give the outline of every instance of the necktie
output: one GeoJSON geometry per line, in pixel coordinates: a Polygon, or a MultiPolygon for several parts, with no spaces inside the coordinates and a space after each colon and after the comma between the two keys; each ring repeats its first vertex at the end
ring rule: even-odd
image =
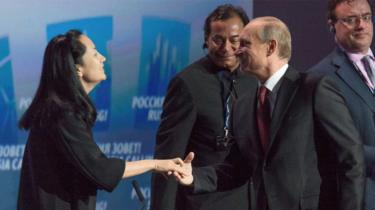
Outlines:
{"type": "MultiPolygon", "coordinates": [[[[371,85],[370,84],[366,84],[370,87],[370,89],[374,90],[375,82],[375,67],[374,62],[369,55],[367,55],[363,57],[361,61],[363,62],[368,78],[370,79],[371,85]]],[[[368,83],[367,81],[366,83],[368,83]]]]}
{"type": "Polygon", "coordinates": [[[268,145],[269,137],[270,116],[270,112],[269,105],[267,98],[268,90],[265,86],[261,86],[259,91],[258,98],[257,119],[258,131],[261,145],[262,145],[264,152],[266,151],[268,145]]]}

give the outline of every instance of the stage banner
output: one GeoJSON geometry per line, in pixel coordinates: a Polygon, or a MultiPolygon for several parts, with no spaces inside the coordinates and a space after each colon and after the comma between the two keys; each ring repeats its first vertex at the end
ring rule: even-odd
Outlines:
{"type": "MultiPolygon", "coordinates": [[[[49,40],[56,35],[63,33],[70,29],[80,29],[92,39],[100,53],[106,57],[105,68],[107,79],[97,86],[90,95],[97,108],[98,116],[94,131],[95,140],[105,154],[112,157],[118,157],[130,161],[152,158],[155,144],[155,136],[159,121],[167,85],[171,77],[188,65],[207,53],[202,49],[203,39],[203,26],[206,15],[220,4],[229,3],[243,7],[251,18],[252,14],[252,0],[128,0],[109,0],[105,1],[95,0],[3,0],[0,7],[0,155],[0,210],[15,210],[16,206],[20,171],[23,153],[28,133],[17,128],[17,122],[31,102],[39,81],[44,50],[49,40]]],[[[150,191],[150,173],[122,181],[112,193],[98,191],[97,210],[128,210],[147,209],[149,205],[150,191]],[[145,201],[141,202],[131,183],[134,179],[138,182],[145,201]]]]}

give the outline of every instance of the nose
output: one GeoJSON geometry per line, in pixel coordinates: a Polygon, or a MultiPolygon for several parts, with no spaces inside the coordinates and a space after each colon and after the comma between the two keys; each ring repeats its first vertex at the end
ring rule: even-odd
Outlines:
{"type": "Polygon", "coordinates": [[[226,52],[230,51],[234,51],[237,50],[237,46],[228,39],[226,39],[221,46],[221,49],[226,52]]]}
{"type": "Polygon", "coordinates": [[[102,62],[105,62],[106,61],[106,57],[101,54],[100,53],[102,60],[102,62]]]}
{"type": "Polygon", "coordinates": [[[363,28],[366,23],[367,23],[362,17],[358,17],[355,22],[356,29],[357,28],[363,28]]]}

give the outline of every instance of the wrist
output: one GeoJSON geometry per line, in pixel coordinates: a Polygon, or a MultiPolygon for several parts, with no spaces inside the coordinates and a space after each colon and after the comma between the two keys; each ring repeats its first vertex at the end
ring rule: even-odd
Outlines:
{"type": "Polygon", "coordinates": [[[151,161],[151,168],[153,171],[157,171],[157,170],[159,166],[158,165],[158,161],[159,160],[155,159],[151,161]]]}

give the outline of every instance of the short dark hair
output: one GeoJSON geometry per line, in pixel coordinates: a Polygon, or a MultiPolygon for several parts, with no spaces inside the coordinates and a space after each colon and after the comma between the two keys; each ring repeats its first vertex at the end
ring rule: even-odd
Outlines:
{"type": "Polygon", "coordinates": [[[231,5],[233,4],[225,4],[218,6],[215,10],[208,15],[205,21],[204,28],[204,41],[203,48],[207,48],[206,42],[211,32],[211,24],[213,21],[217,21],[221,20],[221,21],[229,19],[234,17],[238,17],[242,20],[244,27],[249,21],[249,19],[246,13],[243,9],[242,7],[231,5]]]}
{"type": "Polygon", "coordinates": [[[96,111],[94,106],[84,89],[78,76],[76,64],[82,64],[82,57],[86,51],[86,47],[82,43],[80,39],[82,32],[75,30],[71,30],[64,34],[58,35],[51,39],[45,50],[41,75],[39,85],[35,95],[29,107],[22,117],[19,123],[19,127],[25,129],[35,126],[42,126],[57,122],[60,116],[68,112],[72,112],[79,118],[86,122],[88,126],[92,126],[96,118],[96,111]]]}
{"type": "MultiPolygon", "coordinates": [[[[338,4],[340,4],[344,2],[348,2],[357,1],[355,0],[329,0],[327,10],[327,19],[332,21],[335,22],[337,21],[337,16],[336,18],[335,10],[338,4]]],[[[372,0],[367,0],[368,3],[370,7],[372,13],[373,13],[372,2],[372,0]]]]}

